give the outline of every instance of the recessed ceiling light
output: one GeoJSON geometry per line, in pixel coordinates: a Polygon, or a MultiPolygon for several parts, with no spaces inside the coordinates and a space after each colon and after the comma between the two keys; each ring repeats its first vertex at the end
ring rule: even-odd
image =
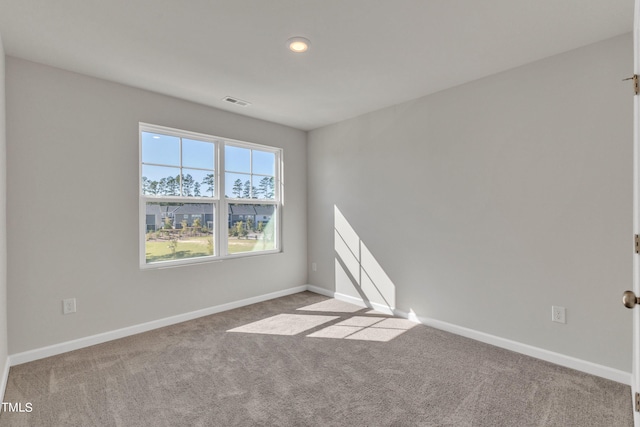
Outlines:
{"type": "Polygon", "coordinates": [[[294,37],[287,40],[287,46],[292,52],[297,53],[303,53],[307,51],[310,45],[310,41],[308,39],[301,37],[294,37]]]}
{"type": "Polygon", "coordinates": [[[160,139],[160,136],[155,135],[154,137],[153,135],[153,139],[160,139]]]}

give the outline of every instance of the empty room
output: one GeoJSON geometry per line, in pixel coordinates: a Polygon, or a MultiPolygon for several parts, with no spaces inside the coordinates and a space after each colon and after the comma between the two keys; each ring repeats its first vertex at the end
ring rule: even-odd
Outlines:
{"type": "Polygon", "coordinates": [[[640,254],[640,30],[640,5],[631,0],[339,0],[83,1],[1,0],[0,11],[0,426],[640,426],[640,254]]]}

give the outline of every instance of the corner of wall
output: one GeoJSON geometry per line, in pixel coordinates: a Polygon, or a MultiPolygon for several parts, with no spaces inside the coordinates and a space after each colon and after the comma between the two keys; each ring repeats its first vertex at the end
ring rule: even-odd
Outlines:
{"type": "Polygon", "coordinates": [[[0,367],[4,367],[0,375],[0,397],[4,399],[4,394],[9,371],[9,363],[7,337],[8,333],[7,328],[7,265],[6,226],[6,114],[5,91],[5,54],[1,36],[0,34],[0,367]]]}

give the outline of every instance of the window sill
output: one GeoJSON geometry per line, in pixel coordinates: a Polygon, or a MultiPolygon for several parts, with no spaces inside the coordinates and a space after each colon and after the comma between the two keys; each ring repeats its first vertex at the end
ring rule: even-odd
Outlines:
{"type": "Polygon", "coordinates": [[[246,253],[232,254],[224,256],[211,256],[187,259],[175,260],[141,264],[140,265],[140,270],[150,270],[165,269],[189,266],[190,265],[219,263],[225,261],[266,256],[284,253],[279,249],[276,250],[264,251],[253,253],[246,253]]]}

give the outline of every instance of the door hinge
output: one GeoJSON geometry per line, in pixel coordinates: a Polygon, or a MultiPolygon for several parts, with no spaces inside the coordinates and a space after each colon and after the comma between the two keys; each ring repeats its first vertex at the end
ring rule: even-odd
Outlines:
{"type": "Polygon", "coordinates": [[[624,79],[622,80],[624,81],[629,80],[633,80],[634,86],[634,91],[635,95],[636,95],[640,94],[640,90],[639,77],[637,74],[632,75],[634,76],[624,79]]]}
{"type": "Polygon", "coordinates": [[[640,412],[640,393],[636,392],[635,395],[635,410],[636,412],[640,412]]]}
{"type": "Polygon", "coordinates": [[[635,251],[636,254],[640,254],[640,235],[636,234],[634,235],[635,251]]]}

